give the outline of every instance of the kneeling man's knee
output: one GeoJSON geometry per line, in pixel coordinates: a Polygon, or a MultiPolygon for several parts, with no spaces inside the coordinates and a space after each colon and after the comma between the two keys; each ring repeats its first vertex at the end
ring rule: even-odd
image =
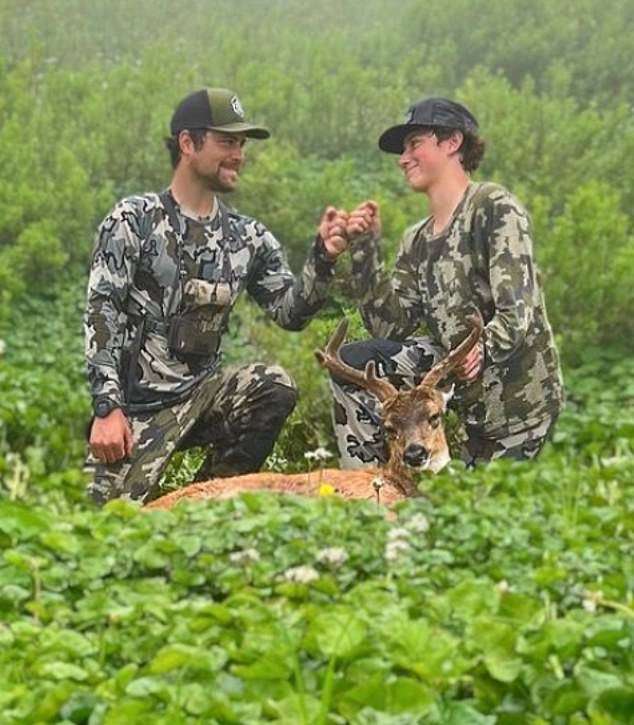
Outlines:
{"type": "Polygon", "coordinates": [[[298,390],[295,382],[285,369],[280,366],[270,366],[268,370],[271,376],[271,393],[277,405],[288,414],[293,410],[298,398],[298,390]]]}

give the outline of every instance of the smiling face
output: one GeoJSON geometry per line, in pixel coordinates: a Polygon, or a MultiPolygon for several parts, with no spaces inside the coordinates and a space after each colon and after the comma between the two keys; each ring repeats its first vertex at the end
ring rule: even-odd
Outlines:
{"type": "Polygon", "coordinates": [[[199,184],[213,192],[232,192],[237,185],[240,171],[244,161],[244,145],[247,139],[243,133],[227,133],[209,130],[205,135],[201,144],[196,148],[186,131],[182,143],[183,157],[187,159],[190,173],[199,184]]]}
{"type": "Polygon", "coordinates": [[[417,129],[407,136],[403,144],[403,150],[399,159],[399,165],[402,170],[409,185],[415,191],[427,193],[437,183],[442,180],[448,170],[452,170],[458,161],[457,152],[462,141],[462,135],[458,130],[447,139],[439,140],[430,129],[417,129]]]}

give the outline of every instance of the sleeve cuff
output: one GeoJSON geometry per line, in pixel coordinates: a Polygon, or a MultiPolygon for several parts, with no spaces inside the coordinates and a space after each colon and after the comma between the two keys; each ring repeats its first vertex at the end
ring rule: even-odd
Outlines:
{"type": "Polygon", "coordinates": [[[327,253],[323,239],[318,235],[315,239],[313,250],[316,271],[319,276],[332,276],[337,258],[332,258],[327,253]]]}

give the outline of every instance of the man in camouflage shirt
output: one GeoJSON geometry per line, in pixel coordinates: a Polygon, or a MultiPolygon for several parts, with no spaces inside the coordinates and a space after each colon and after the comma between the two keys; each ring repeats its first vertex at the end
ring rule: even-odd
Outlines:
{"type": "Polygon", "coordinates": [[[159,481],[173,451],[203,445],[208,453],[196,479],[258,471],[273,447],[282,425],[296,402],[296,386],[283,368],[257,363],[229,369],[220,368],[220,342],[236,299],[245,290],[281,328],[300,331],[325,302],[336,258],[345,248],[345,215],[328,207],[301,274],[294,278],[277,239],[260,223],[224,206],[216,194],[234,190],[244,158],[245,138],[268,138],[269,131],[246,121],[238,96],[225,89],[203,89],[188,96],[177,106],[171,121],[171,136],[166,140],[174,170],[169,190],[130,197],[119,202],[101,224],[96,239],[88,287],[85,321],[87,367],[94,409],[87,469],[93,474],[88,490],[98,504],[117,496],[145,502],[159,494],[159,481]]]}
{"type": "MultiPolygon", "coordinates": [[[[392,276],[386,275],[383,268],[378,204],[368,200],[350,215],[347,231],[352,244],[352,272],[364,325],[378,339],[344,346],[341,357],[351,365],[362,369],[373,358],[380,372],[398,385],[412,387],[433,364],[467,335],[469,314],[479,313],[485,323],[483,337],[458,371],[453,404],[459,413],[467,436],[462,455],[468,464],[504,457],[523,460],[538,455],[562,407],[563,391],[558,355],[546,312],[533,255],[530,224],[525,210],[514,196],[497,184],[472,182],[469,173],[476,169],[485,151],[474,116],[463,106],[445,98],[428,98],[410,107],[406,121],[383,132],[378,144],[383,151],[400,155],[399,164],[411,188],[428,196],[431,215],[405,232],[392,276]],[[410,337],[421,324],[426,328],[427,337],[410,337]]],[[[357,388],[333,381],[337,438],[343,466],[360,467],[385,458],[384,436],[373,397],[357,388]]]]}

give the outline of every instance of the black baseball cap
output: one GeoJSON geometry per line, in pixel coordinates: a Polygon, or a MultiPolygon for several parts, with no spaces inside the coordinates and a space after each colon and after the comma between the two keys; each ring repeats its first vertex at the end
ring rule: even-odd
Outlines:
{"type": "Polygon", "coordinates": [[[378,143],[380,149],[388,153],[401,154],[405,138],[418,127],[425,127],[432,126],[449,128],[466,132],[477,133],[479,127],[477,121],[471,112],[464,106],[459,103],[443,97],[430,97],[420,101],[410,107],[406,115],[405,123],[388,128],[380,137],[378,143]]]}
{"type": "Polygon", "coordinates": [[[170,127],[173,136],[185,129],[196,129],[205,128],[230,133],[243,133],[247,136],[258,139],[269,139],[270,133],[266,128],[252,124],[246,121],[244,111],[237,95],[228,89],[220,88],[205,88],[190,94],[179,103],[175,110],[171,120],[170,127]]]}

